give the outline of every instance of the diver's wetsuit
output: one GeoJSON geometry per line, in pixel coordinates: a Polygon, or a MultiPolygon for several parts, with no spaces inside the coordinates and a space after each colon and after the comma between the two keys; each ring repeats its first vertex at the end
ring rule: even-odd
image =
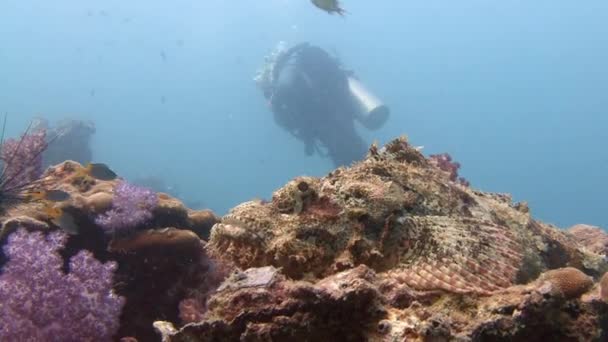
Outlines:
{"type": "Polygon", "coordinates": [[[307,43],[303,43],[293,47],[287,51],[278,59],[274,68],[273,81],[273,94],[268,94],[272,106],[275,122],[290,132],[305,143],[307,155],[312,155],[317,148],[317,140],[327,149],[327,153],[336,166],[347,165],[364,157],[367,147],[364,141],[357,134],[354,125],[353,109],[348,86],[347,74],[330,55],[323,50],[307,43]]]}

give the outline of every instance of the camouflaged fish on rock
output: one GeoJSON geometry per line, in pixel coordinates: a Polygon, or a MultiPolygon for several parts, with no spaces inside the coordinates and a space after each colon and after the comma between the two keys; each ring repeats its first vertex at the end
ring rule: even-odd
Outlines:
{"type": "Polygon", "coordinates": [[[296,279],[316,279],[364,264],[386,276],[398,279],[416,290],[441,290],[453,293],[474,293],[486,295],[517,283],[524,283],[534,279],[544,270],[572,265],[594,276],[606,268],[606,260],[581,248],[570,235],[532,219],[525,204],[513,204],[508,195],[484,193],[451,181],[449,175],[432,164],[403,137],[391,142],[380,150],[373,145],[367,158],[349,168],[340,168],[322,178],[298,177],[274,193],[271,202],[253,201],[244,203],[231,210],[212,230],[208,248],[215,256],[228,261],[243,269],[270,265],[282,268],[283,273],[296,279]]]}

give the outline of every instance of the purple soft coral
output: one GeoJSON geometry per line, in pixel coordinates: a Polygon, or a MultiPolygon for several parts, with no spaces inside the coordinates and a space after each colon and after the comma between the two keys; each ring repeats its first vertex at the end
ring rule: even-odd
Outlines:
{"type": "Polygon", "coordinates": [[[42,175],[42,154],[48,146],[46,139],[46,132],[43,128],[31,133],[27,132],[19,139],[9,139],[3,143],[0,153],[0,158],[4,163],[4,167],[2,173],[2,189],[6,191],[20,188],[37,180],[42,175]]]}
{"type": "Polygon", "coordinates": [[[62,270],[63,261],[57,251],[64,246],[68,235],[60,231],[53,232],[45,236],[40,232],[29,233],[21,227],[10,236],[4,250],[9,259],[0,278],[0,341],[111,341],[113,335],[118,329],[119,319],[125,300],[112,292],[112,278],[117,264],[113,262],[101,264],[89,251],[81,251],[70,259],[70,274],[65,274],[62,270]]]}
{"type": "Polygon", "coordinates": [[[133,185],[122,180],[114,189],[114,195],[112,203],[112,209],[96,218],[95,222],[100,226],[110,233],[126,232],[148,221],[153,217],[152,212],[156,207],[158,203],[157,195],[151,190],[133,185]]]}

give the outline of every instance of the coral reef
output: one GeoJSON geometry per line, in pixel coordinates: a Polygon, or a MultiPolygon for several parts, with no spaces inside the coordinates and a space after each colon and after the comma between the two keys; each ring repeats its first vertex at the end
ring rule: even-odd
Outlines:
{"type": "MultiPolygon", "coordinates": [[[[116,265],[111,285],[115,294],[126,299],[119,317],[119,325],[114,329],[112,338],[126,337],[142,341],[153,341],[159,338],[153,329],[152,323],[159,318],[179,322],[179,305],[182,300],[199,292],[209,272],[213,273],[208,278],[214,278],[216,274],[204,250],[204,242],[198,234],[207,234],[218,218],[209,211],[195,211],[187,209],[179,201],[164,194],[145,193],[144,199],[154,198],[156,205],[148,208],[150,213],[145,225],[130,230],[130,234],[108,234],[105,228],[96,223],[96,218],[110,211],[117,200],[122,201],[115,191],[121,180],[103,181],[95,179],[83,172],[83,166],[75,162],[67,161],[61,164],[48,168],[40,179],[52,189],[60,189],[70,194],[69,200],[55,204],[72,215],[79,229],[77,234],[69,236],[59,256],[46,249],[41,249],[30,258],[30,263],[53,273],[52,265],[40,263],[45,258],[61,258],[57,261],[68,271],[69,260],[83,261],[82,255],[93,255],[95,259],[116,265]]],[[[0,233],[0,245],[6,244],[18,237],[20,227],[30,231],[53,235],[61,232],[62,227],[54,222],[43,209],[49,205],[44,201],[22,201],[17,205],[9,207],[0,216],[3,224],[0,233]]],[[[62,316],[58,314],[48,320],[58,328],[70,323],[75,330],[80,326],[73,321],[62,321],[62,316]]],[[[12,260],[10,255],[0,255],[0,270],[7,273],[12,260]]],[[[52,291],[51,283],[44,283],[38,288],[52,291]]],[[[86,276],[93,281],[103,274],[90,275],[86,276]]],[[[100,341],[103,336],[101,330],[95,337],[100,341]]],[[[89,312],[94,313],[97,306],[88,307],[89,312]]],[[[75,287],[75,291],[87,292],[75,287]]],[[[101,286],[101,283],[86,286],[101,286]]],[[[76,338],[80,341],[87,338],[76,338]]]]}
{"type": "Polygon", "coordinates": [[[329,277],[314,285],[306,282],[295,282],[287,280],[272,265],[237,273],[228,278],[208,302],[208,316],[224,318],[222,320],[188,324],[182,331],[176,341],[186,340],[190,336],[196,340],[196,336],[206,336],[200,340],[223,340],[227,341],[250,340],[289,340],[303,336],[310,340],[328,341],[351,340],[363,340],[364,335],[362,327],[373,326],[375,322],[387,315],[380,302],[380,295],[372,282],[376,276],[373,272],[364,266],[329,277]]]}
{"type": "Polygon", "coordinates": [[[516,286],[489,296],[469,296],[434,293],[410,292],[411,300],[408,304],[397,307],[387,300],[392,288],[385,285],[393,280],[385,275],[378,274],[363,264],[355,268],[337,273],[315,282],[289,280],[272,266],[254,268],[234,274],[226,280],[208,302],[208,308],[204,319],[177,329],[168,322],[154,322],[164,341],[284,341],[307,341],[311,340],[328,341],[541,341],[546,340],[573,341],[600,341],[607,336],[601,328],[601,319],[606,319],[606,304],[570,300],[539,282],[516,286]]]}
{"type": "Polygon", "coordinates": [[[453,177],[435,166],[404,141],[394,141],[385,150],[371,155],[368,159],[349,168],[338,169],[324,178],[298,177],[274,193],[272,201],[268,203],[257,201],[246,202],[232,209],[212,231],[208,247],[214,257],[224,259],[243,269],[271,265],[282,268],[287,276],[298,279],[316,279],[363,263],[375,270],[392,272],[410,287],[419,290],[443,290],[455,293],[489,294],[497,290],[535,279],[544,270],[566,266],[587,267],[586,272],[597,276],[606,263],[600,263],[596,254],[581,249],[569,235],[533,219],[527,211],[518,210],[508,196],[482,193],[452,181],[453,177]]]}
{"type": "MultiPolygon", "coordinates": [[[[271,201],[248,201],[237,206],[220,219],[210,211],[194,211],[166,193],[151,193],[156,205],[146,207],[149,217],[126,234],[109,234],[95,218],[109,213],[120,199],[119,180],[101,181],[79,171],[83,166],[69,161],[47,169],[43,176],[45,184],[69,193],[71,198],[57,205],[72,215],[80,231],[68,237],[61,255],[65,265],[76,256],[91,254],[102,263],[116,263],[112,286],[114,293],[126,299],[114,339],[126,341],[400,341],[599,341],[608,340],[608,259],[598,242],[608,238],[601,230],[590,229],[565,231],[533,219],[526,202],[514,203],[509,195],[483,192],[470,187],[453,173],[458,168],[448,159],[427,158],[401,137],[380,148],[373,144],[366,159],[347,168],[338,168],[324,177],[297,177],[273,193],[271,201]]],[[[3,212],[0,243],[6,244],[20,234],[20,228],[52,234],[61,229],[44,211],[44,203],[28,200],[3,212]]],[[[11,255],[0,259],[0,266],[7,273],[11,255]]],[[[53,253],[41,249],[40,259],[53,253]]]]}
{"type": "Polygon", "coordinates": [[[608,268],[605,257],[586,248],[571,234],[533,219],[526,203],[513,203],[509,195],[482,192],[471,188],[435,160],[426,158],[402,137],[380,149],[373,145],[367,159],[348,168],[340,168],[321,178],[297,177],[273,194],[272,202],[250,201],[236,206],[213,227],[206,249],[210,257],[238,270],[203,302],[187,301],[182,317],[191,317],[181,329],[168,322],[156,322],[155,326],[165,341],[262,340],[325,340],[432,341],[539,340],[553,337],[562,340],[600,340],[608,334],[602,322],[607,322],[607,307],[598,297],[589,295],[599,287],[593,285],[608,268]]]}

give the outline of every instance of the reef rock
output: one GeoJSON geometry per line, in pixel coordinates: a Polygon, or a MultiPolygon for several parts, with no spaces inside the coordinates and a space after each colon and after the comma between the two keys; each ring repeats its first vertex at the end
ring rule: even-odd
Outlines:
{"type": "Polygon", "coordinates": [[[526,203],[513,203],[509,195],[482,192],[469,187],[435,165],[402,137],[379,149],[373,145],[366,159],[348,168],[340,168],[322,178],[298,177],[274,193],[271,201],[250,201],[235,207],[213,227],[206,250],[211,257],[238,270],[200,305],[201,311],[181,329],[165,321],[154,324],[165,341],[273,340],[392,341],[483,341],[538,340],[550,338],[569,341],[606,339],[607,306],[600,300],[583,301],[581,297],[608,268],[605,257],[584,247],[573,235],[533,219],[526,203]]]}
{"type": "Polygon", "coordinates": [[[608,256],[608,234],[603,230],[600,227],[583,224],[578,224],[569,228],[568,232],[582,245],[592,252],[608,256]]]}

